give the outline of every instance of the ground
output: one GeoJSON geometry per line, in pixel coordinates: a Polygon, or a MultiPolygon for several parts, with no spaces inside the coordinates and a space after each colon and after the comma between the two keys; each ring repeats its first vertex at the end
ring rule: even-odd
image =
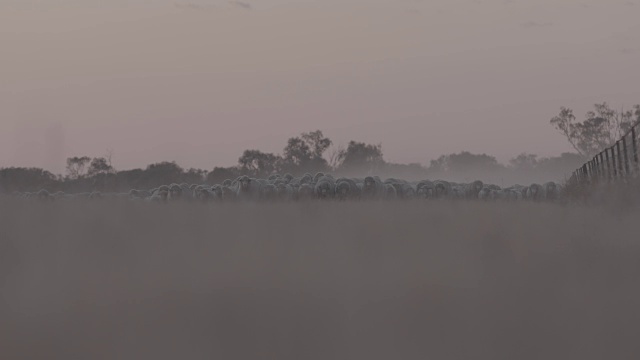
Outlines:
{"type": "Polygon", "coordinates": [[[454,202],[389,202],[201,205],[132,203],[42,204],[22,202],[0,203],[0,359],[502,359],[624,359],[640,353],[635,334],[640,318],[640,245],[638,241],[638,210],[623,211],[551,204],[454,202]]]}

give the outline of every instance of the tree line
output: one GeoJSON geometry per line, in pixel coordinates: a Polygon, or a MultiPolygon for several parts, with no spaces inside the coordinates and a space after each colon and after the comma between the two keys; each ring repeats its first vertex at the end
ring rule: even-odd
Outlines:
{"type": "Polygon", "coordinates": [[[466,151],[441,156],[431,161],[428,167],[418,163],[402,164],[389,162],[384,159],[382,145],[351,141],[344,147],[332,147],[333,142],[319,130],[304,133],[289,139],[280,154],[269,153],[254,149],[245,150],[240,156],[236,165],[229,167],[215,167],[211,170],[191,168],[186,170],[174,162],[163,162],[151,164],[144,168],[117,171],[112,164],[110,155],[92,158],[87,156],[67,158],[65,174],[54,174],[43,169],[18,167],[0,168],[0,192],[33,191],[45,188],[54,191],[78,192],[83,191],[127,191],[131,189],[149,189],[163,184],[180,183],[216,184],[245,174],[254,177],[266,177],[274,173],[300,175],[306,172],[331,172],[339,176],[362,176],[373,174],[383,177],[395,177],[407,179],[445,179],[453,181],[465,181],[477,179],[503,185],[549,181],[562,181],[565,175],[580,165],[590,156],[613,143],[634,124],[640,121],[640,104],[628,110],[615,110],[605,102],[594,106],[594,110],[587,112],[584,121],[577,121],[572,109],[563,107],[558,115],[549,121],[567,140],[576,152],[562,154],[556,157],[539,157],[533,154],[521,154],[513,158],[506,164],[500,163],[495,157],[485,154],[474,154],[466,151]]]}
{"type": "Polygon", "coordinates": [[[170,183],[214,184],[243,175],[255,177],[266,177],[274,173],[301,175],[306,172],[331,172],[337,175],[354,177],[374,174],[383,177],[395,177],[411,180],[440,178],[455,181],[465,181],[476,179],[493,182],[524,183],[528,181],[559,180],[568,169],[573,169],[584,161],[583,157],[574,153],[565,153],[557,157],[543,158],[530,154],[522,154],[510,160],[509,164],[501,164],[495,157],[485,154],[475,154],[465,151],[455,154],[443,155],[431,161],[429,167],[418,164],[401,164],[385,161],[381,144],[369,144],[351,140],[345,148],[330,149],[332,141],[317,130],[288,140],[282,154],[265,153],[259,150],[245,150],[238,159],[237,165],[228,167],[215,167],[211,170],[191,168],[185,169],[176,163],[168,161],[150,164],[144,168],[116,170],[108,157],[91,158],[86,156],[68,158],[65,175],[57,175],[39,168],[8,167],[0,169],[0,192],[9,193],[16,191],[35,191],[43,188],[52,191],[79,192],[99,191],[108,192],[123,192],[133,189],[147,189],[170,183]],[[537,174],[539,180],[531,178],[537,174]]]}

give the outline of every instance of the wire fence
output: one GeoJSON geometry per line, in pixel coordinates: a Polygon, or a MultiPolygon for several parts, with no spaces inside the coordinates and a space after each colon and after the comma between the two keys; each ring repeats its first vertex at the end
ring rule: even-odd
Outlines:
{"type": "Polygon", "coordinates": [[[639,141],[640,123],[636,123],[630,130],[611,146],[598,153],[589,161],[573,172],[569,182],[576,184],[586,184],[602,182],[610,182],[622,180],[640,176],[640,167],[638,151],[639,141]]]}

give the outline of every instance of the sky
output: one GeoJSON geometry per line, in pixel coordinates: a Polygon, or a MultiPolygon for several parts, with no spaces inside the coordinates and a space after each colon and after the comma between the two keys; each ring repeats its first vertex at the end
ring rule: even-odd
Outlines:
{"type": "Polygon", "coordinates": [[[387,161],[425,164],[443,154],[464,151],[493,154],[502,162],[523,152],[551,156],[572,150],[548,122],[564,106],[572,108],[580,118],[595,103],[606,101],[618,109],[640,103],[640,0],[242,0],[109,0],[0,0],[0,166],[35,166],[62,173],[66,157],[85,155],[95,157],[111,153],[116,169],[130,169],[161,161],[175,161],[184,167],[211,168],[234,165],[244,148],[280,153],[289,137],[319,128],[340,148],[352,140],[381,144],[387,161]]]}

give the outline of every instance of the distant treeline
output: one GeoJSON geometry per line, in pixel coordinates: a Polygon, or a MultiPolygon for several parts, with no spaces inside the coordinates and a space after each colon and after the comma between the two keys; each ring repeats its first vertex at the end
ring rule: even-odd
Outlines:
{"type": "Polygon", "coordinates": [[[381,145],[350,141],[346,147],[332,147],[332,141],[317,130],[289,139],[281,154],[266,153],[259,150],[245,150],[238,160],[238,165],[230,167],[215,167],[211,170],[195,169],[184,169],[174,162],[162,162],[148,165],[145,169],[117,170],[112,166],[110,156],[91,158],[86,156],[68,158],[65,175],[57,175],[43,169],[13,167],[0,169],[0,192],[31,191],[46,189],[51,191],[82,192],[88,191],[123,192],[133,189],[147,189],[170,183],[214,184],[243,175],[265,178],[274,173],[298,175],[305,173],[330,172],[338,176],[358,177],[372,174],[384,177],[395,177],[409,180],[428,179],[443,179],[453,181],[467,181],[477,179],[501,185],[526,184],[549,181],[562,181],[568,173],[584,162],[582,155],[571,153],[564,153],[558,157],[542,158],[529,154],[522,154],[510,160],[509,164],[500,164],[494,156],[464,152],[442,156],[431,161],[429,167],[418,164],[398,164],[385,161],[381,145]]]}

